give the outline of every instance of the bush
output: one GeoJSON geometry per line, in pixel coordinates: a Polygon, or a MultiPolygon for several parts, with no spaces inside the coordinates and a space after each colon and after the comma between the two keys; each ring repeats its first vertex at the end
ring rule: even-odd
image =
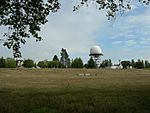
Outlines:
{"type": "Polygon", "coordinates": [[[57,68],[61,67],[60,64],[61,66],[60,62],[55,60],[56,61],[49,61],[48,64],[48,68],[57,68]]]}
{"type": "Polygon", "coordinates": [[[23,66],[27,68],[31,68],[36,66],[33,60],[31,59],[26,59],[28,60],[24,60],[23,65],[23,66]]]}
{"type": "Polygon", "coordinates": [[[16,63],[15,59],[11,58],[7,58],[6,61],[6,68],[16,68],[16,63]]]}
{"type": "Polygon", "coordinates": [[[88,62],[87,67],[88,68],[96,68],[96,65],[93,59],[91,58],[93,57],[91,57],[88,62]]]}
{"type": "Polygon", "coordinates": [[[81,58],[75,58],[75,61],[74,59],[71,65],[72,68],[83,68],[83,62],[81,58]]]}
{"type": "Polygon", "coordinates": [[[138,69],[144,68],[144,64],[142,60],[138,60],[135,64],[135,67],[138,69]]]}
{"type": "Polygon", "coordinates": [[[4,58],[2,56],[0,59],[0,68],[5,68],[6,66],[6,62],[4,58]]]}
{"type": "Polygon", "coordinates": [[[47,68],[48,66],[48,61],[46,60],[42,61],[39,61],[37,65],[38,66],[41,68],[47,68]]]}

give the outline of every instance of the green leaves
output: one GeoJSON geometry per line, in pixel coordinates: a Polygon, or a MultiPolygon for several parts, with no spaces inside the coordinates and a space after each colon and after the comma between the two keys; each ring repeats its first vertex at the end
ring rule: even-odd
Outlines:
{"type": "Polygon", "coordinates": [[[83,68],[83,62],[81,58],[75,58],[72,62],[71,67],[74,68],[83,68]]]}
{"type": "MultiPolygon", "coordinates": [[[[25,44],[27,38],[33,37],[37,40],[35,41],[41,41],[42,39],[43,38],[39,36],[39,33],[41,29],[41,25],[44,25],[47,21],[48,23],[47,17],[51,12],[53,13],[57,12],[60,8],[60,5],[59,0],[47,0],[47,3],[46,0],[1,0],[0,5],[0,26],[7,26],[8,28],[8,32],[6,33],[4,33],[4,37],[6,37],[7,41],[3,45],[8,47],[8,49],[13,49],[13,53],[14,57],[21,57],[21,55],[20,48],[21,44],[25,44]]],[[[94,2],[98,7],[99,10],[106,10],[107,14],[105,15],[110,19],[115,17],[120,10],[121,14],[123,12],[126,10],[130,10],[131,9],[131,5],[130,0],[84,0],[80,0],[80,4],[76,6],[73,7],[73,11],[75,11],[79,10],[81,6],[87,5],[88,7],[89,2],[92,1],[92,3],[94,2]]],[[[150,0],[139,0],[139,2],[144,3],[142,4],[149,5],[150,4],[150,0]]]]}
{"type": "Polygon", "coordinates": [[[8,26],[8,33],[4,33],[6,34],[4,35],[7,39],[7,41],[3,45],[8,47],[8,49],[13,49],[13,53],[14,57],[21,57],[20,46],[21,44],[25,44],[26,42],[26,38],[35,37],[36,41],[40,41],[43,39],[39,36],[38,32],[39,32],[41,28],[40,26],[48,21],[47,18],[50,12],[57,12],[58,9],[60,9],[60,5],[58,1],[59,0],[48,0],[48,2],[46,2],[43,0],[3,0],[0,5],[0,25],[7,26],[8,26]]]}
{"type": "MultiPolygon", "coordinates": [[[[73,7],[73,11],[76,11],[80,9],[80,8],[86,4],[90,4],[91,1],[92,3],[95,2],[95,3],[98,7],[99,10],[104,10],[108,13],[106,15],[108,18],[109,21],[110,19],[115,17],[118,13],[119,12],[123,12],[127,10],[131,10],[131,5],[130,0],[79,0],[82,2],[78,5],[73,7]]],[[[145,4],[148,5],[150,4],[150,0],[140,0],[138,1],[145,4]]]]}

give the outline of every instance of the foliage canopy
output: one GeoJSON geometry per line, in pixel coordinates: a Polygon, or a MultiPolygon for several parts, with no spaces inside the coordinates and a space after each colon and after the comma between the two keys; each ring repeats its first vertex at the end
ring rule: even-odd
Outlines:
{"type": "Polygon", "coordinates": [[[60,53],[61,57],[60,60],[62,67],[66,68],[69,67],[70,67],[70,60],[69,55],[66,49],[62,48],[60,53]]]}
{"type": "Polygon", "coordinates": [[[83,62],[81,58],[75,58],[72,63],[71,66],[73,68],[83,68],[83,62]]]}
{"type": "Polygon", "coordinates": [[[15,59],[11,58],[7,58],[6,61],[6,67],[9,68],[16,68],[17,64],[16,66],[16,62],[15,59]]]}
{"type": "Polygon", "coordinates": [[[59,10],[60,5],[58,1],[59,0],[47,0],[47,2],[44,2],[44,0],[2,0],[0,4],[0,26],[7,26],[8,28],[8,32],[3,35],[6,37],[7,37],[7,41],[4,44],[5,47],[6,45],[9,49],[13,49],[13,53],[14,57],[21,57],[21,53],[19,49],[20,49],[20,43],[25,44],[26,40],[26,38],[30,38],[30,36],[32,36],[36,38],[36,41],[40,41],[42,39],[38,34],[38,33],[40,30],[40,26],[44,24],[48,21],[46,18],[49,14],[51,12],[57,12],[58,8],[59,10]]]}
{"type": "MultiPolygon", "coordinates": [[[[31,36],[33,37],[38,41],[42,40],[42,38],[38,34],[41,29],[41,25],[43,25],[48,21],[47,18],[50,12],[57,12],[60,7],[60,0],[1,0],[0,7],[0,26],[7,26],[8,28],[8,32],[6,33],[4,33],[4,37],[8,37],[5,39],[7,39],[5,43],[4,41],[4,46],[7,46],[8,48],[13,50],[13,53],[14,57],[21,57],[21,53],[20,50],[21,44],[25,44],[26,42],[26,38],[30,38],[31,36]]],[[[115,17],[118,11],[122,11],[126,10],[131,9],[131,7],[130,0],[78,0],[80,1],[79,5],[77,5],[73,7],[73,11],[79,10],[81,6],[87,5],[91,2],[93,2],[98,6],[99,10],[106,10],[108,19],[115,17]]],[[[150,0],[139,0],[139,2],[149,5],[150,1],[150,0]]]]}
{"type": "Polygon", "coordinates": [[[96,65],[92,57],[91,57],[88,62],[87,67],[88,68],[96,68],[96,65]]]}
{"type": "Polygon", "coordinates": [[[31,59],[26,59],[28,60],[24,60],[23,65],[23,66],[27,68],[31,68],[36,66],[33,60],[31,59]]]}
{"type": "Polygon", "coordinates": [[[0,68],[5,68],[6,66],[6,61],[2,56],[0,59],[0,68]]]}

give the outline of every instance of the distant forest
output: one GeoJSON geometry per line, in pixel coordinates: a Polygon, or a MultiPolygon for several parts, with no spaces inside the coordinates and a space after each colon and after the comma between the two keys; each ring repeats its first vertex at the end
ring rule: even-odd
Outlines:
{"type": "Polygon", "coordinates": [[[5,58],[1,57],[0,60],[0,68],[15,68],[19,67],[32,68],[110,68],[114,67],[120,69],[128,69],[135,68],[139,69],[146,68],[150,68],[150,62],[147,60],[140,60],[140,59],[136,61],[133,58],[130,62],[129,60],[119,61],[119,63],[117,64],[113,64],[111,59],[108,59],[102,60],[100,64],[98,66],[92,57],[90,57],[90,58],[86,64],[84,64],[82,59],[79,57],[74,58],[76,59],[71,59],[70,60],[69,55],[66,49],[63,48],[62,47],[59,58],[56,54],[52,59],[53,60],[44,60],[40,61],[37,63],[33,62],[35,61],[31,59],[23,59],[5,58]]]}
{"type": "MultiPolygon", "coordinates": [[[[36,63],[31,59],[19,60],[12,58],[5,58],[1,57],[0,60],[0,68],[16,68],[20,67],[25,68],[97,68],[96,65],[93,59],[91,57],[85,65],[80,57],[71,60],[67,57],[61,57],[60,59],[56,56],[58,55],[54,55],[53,59],[51,60],[43,60],[36,63]]],[[[99,67],[98,68],[110,68],[114,66],[115,66],[121,69],[129,69],[133,68],[138,69],[147,68],[145,69],[150,69],[150,62],[147,60],[140,60],[140,59],[136,61],[133,58],[132,60],[120,61],[120,63],[118,64],[113,64],[111,60],[112,59],[104,59],[106,60],[102,60],[99,67]]]]}

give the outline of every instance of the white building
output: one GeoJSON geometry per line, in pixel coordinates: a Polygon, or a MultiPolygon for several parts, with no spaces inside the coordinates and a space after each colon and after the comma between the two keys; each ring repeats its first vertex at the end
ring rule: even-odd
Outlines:
{"type": "Polygon", "coordinates": [[[101,56],[103,56],[102,49],[98,46],[94,46],[90,48],[90,52],[89,57],[90,55],[93,59],[95,63],[97,68],[100,66],[101,60],[101,56]]]}

